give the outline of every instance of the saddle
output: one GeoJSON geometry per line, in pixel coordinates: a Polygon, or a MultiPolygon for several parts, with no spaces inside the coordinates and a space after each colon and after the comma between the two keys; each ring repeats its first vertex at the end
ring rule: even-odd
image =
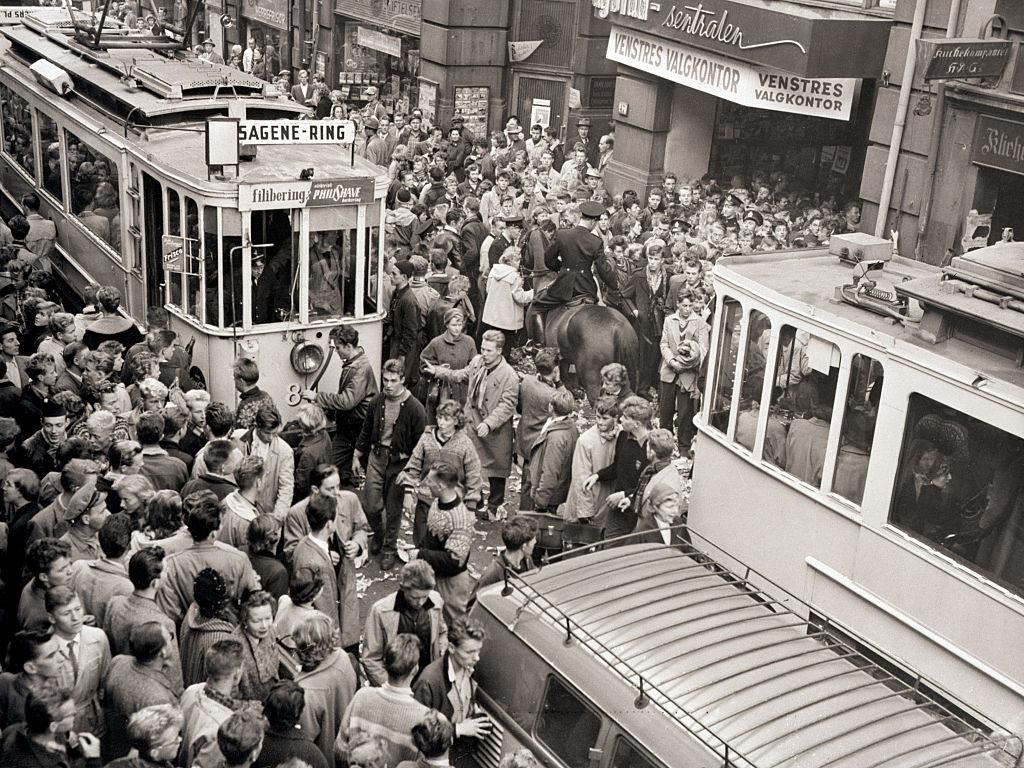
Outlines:
{"type": "Polygon", "coordinates": [[[585,305],[592,305],[597,303],[594,297],[583,294],[577,294],[565,302],[548,300],[547,289],[542,289],[536,296],[525,318],[529,340],[533,341],[542,346],[546,344],[546,318],[551,311],[564,310],[585,305]]]}

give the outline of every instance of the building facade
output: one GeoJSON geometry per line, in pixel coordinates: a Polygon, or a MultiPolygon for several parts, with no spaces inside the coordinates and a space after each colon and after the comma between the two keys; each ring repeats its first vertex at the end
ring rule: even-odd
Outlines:
{"type": "Polygon", "coordinates": [[[856,197],[866,147],[876,81],[882,70],[892,11],[886,8],[737,0],[705,0],[689,5],[650,1],[591,0],[593,14],[611,24],[606,55],[617,67],[612,113],[616,123],[616,147],[605,185],[615,192],[625,188],[643,190],[660,183],[669,170],[682,178],[699,178],[708,174],[725,187],[758,174],[781,173],[808,189],[834,192],[840,198],[856,197]]]}

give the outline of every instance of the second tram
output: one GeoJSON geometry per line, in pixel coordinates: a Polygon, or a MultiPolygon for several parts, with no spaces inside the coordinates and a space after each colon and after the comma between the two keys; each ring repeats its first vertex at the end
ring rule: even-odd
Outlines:
{"type": "Polygon", "coordinates": [[[713,552],[742,573],[744,562],[801,599],[800,613],[828,617],[834,628],[846,628],[980,711],[993,731],[999,726],[1020,733],[1024,724],[1024,678],[1018,643],[1024,628],[1024,292],[1024,244],[1007,244],[964,254],[944,269],[896,257],[857,261],[837,238],[831,249],[723,258],[714,269],[717,303],[707,391],[699,431],[689,516],[691,530],[722,548],[713,552]]]}
{"type": "Polygon", "coordinates": [[[358,157],[346,146],[260,146],[227,177],[211,175],[205,161],[206,120],[225,116],[262,120],[305,118],[311,110],[281,97],[265,82],[232,68],[196,59],[168,56],[146,47],[153,41],[124,37],[122,48],[94,48],[77,39],[65,9],[41,9],[28,12],[22,23],[0,29],[9,48],[0,65],[0,203],[6,215],[22,211],[23,196],[33,192],[41,201],[41,214],[57,223],[58,239],[51,258],[56,278],[78,292],[89,284],[117,286],[124,296],[123,309],[143,323],[148,306],[166,306],[183,345],[194,340],[193,363],[203,370],[213,399],[233,402],[232,361],[242,353],[261,364],[261,386],[284,404],[291,388],[305,387],[324,366],[342,367],[329,348],[329,330],[340,324],[354,325],[370,360],[379,361],[382,341],[383,236],[387,179],[381,168],[358,157]],[[40,61],[54,66],[74,83],[70,93],[58,96],[31,67],[40,61]]]}

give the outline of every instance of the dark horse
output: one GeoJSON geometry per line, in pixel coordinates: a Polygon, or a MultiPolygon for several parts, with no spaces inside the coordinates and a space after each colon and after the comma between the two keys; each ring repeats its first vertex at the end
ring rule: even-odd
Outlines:
{"type": "MultiPolygon", "coordinates": [[[[555,307],[547,313],[544,323],[544,344],[559,349],[563,362],[562,376],[565,381],[569,363],[575,365],[577,381],[584,388],[592,404],[599,397],[601,386],[600,369],[612,361],[625,365],[634,388],[638,369],[638,341],[635,331],[623,314],[609,307],[586,303],[555,307]]],[[[535,327],[528,321],[528,327],[535,327]]]]}

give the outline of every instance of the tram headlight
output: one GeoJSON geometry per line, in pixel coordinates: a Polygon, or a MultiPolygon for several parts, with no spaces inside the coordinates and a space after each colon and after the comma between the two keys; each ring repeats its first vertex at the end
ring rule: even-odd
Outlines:
{"type": "Polygon", "coordinates": [[[300,340],[294,346],[290,356],[290,360],[294,370],[301,375],[309,375],[317,371],[324,362],[325,354],[322,348],[313,342],[300,340]]]}

